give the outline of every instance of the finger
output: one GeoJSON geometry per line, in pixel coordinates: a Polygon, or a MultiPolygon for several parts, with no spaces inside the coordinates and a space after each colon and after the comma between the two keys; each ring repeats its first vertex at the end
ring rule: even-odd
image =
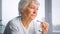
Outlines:
{"type": "Polygon", "coordinates": [[[48,23],[46,22],[44,22],[43,26],[46,27],[48,27],[48,23]]]}

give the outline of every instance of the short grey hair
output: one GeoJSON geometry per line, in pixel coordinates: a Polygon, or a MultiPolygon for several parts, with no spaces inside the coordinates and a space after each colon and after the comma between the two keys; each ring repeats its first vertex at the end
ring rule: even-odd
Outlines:
{"type": "Polygon", "coordinates": [[[38,1],[36,0],[22,0],[19,2],[18,9],[24,8],[30,3],[34,2],[38,4],[39,5],[40,5],[38,1]]]}
{"type": "Polygon", "coordinates": [[[20,0],[19,4],[18,5],[18,9],[20,14],[20,9],[24,9],[29,3],[33,3],[33,2],[39,5],[41,4],[36,0],[20,0]]]}

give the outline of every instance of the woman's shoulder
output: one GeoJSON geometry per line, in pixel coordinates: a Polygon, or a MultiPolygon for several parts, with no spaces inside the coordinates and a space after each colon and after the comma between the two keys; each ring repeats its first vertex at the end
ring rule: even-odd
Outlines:
{"type": "Polygon", "coordinates": [[[19,20],[21,16],[18,16],[12,19],[7,23],[10,25],[18,25],[19,20]]]}
{"type": "Polygon", "coordinates": [[[13,21],[11,22],[16,21],[19,19],[20,19],[21,16],[18,16],[14,18],[9,21],[9,22],[13,21]]]}
{"type": "Polygon", "coordinates": [[[17,26],[18,28],[18,19],[21,17],[19,16],[14,18],[8,22],[5,28],[4,34],[8,34],[13,33],[13,30],[15,32],[16,30],[16,34],[18,30],[17,26]],[[12,30],[12,31],[11,32],[11,30],[12,30]]]}

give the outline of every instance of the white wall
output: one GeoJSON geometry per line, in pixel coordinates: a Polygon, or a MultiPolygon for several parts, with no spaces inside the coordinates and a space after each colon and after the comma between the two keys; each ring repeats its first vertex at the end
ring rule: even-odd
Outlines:
{"type": "Polygon", "coordinates": [[[2,18],[3,22],[2,20],[3,25],[6,25],[8,21],[12,19],[17,16],[18,16],[18,4],[19,0],[2,0],[2,18]]]}
{"type": "Polygon", "coordinates": [[[53,32],[56,32],[53,34],[57,33],[60,33],[60,0],[52,0],[52,22],[53,28],[53,32]]]}
{"type": "MultiPolygon", "coordinates": [[[[3,22],[2,20],[3,25],[6,25],[8,22],[10,20],[17,16],[18,16],[18,4],[19,0],[2,0],[2,18],[3,22]]],[[[45,17],[45,0],[37,0],[40,2],[40,6],[38,12],[38,16],[37,14],[36,20],[40,20],[40,19],[45,17]]]]}
{"type": "Polygon", "coordinates": [[[52,0],[52,21],[53,25],[60,25],[60,0],[52,0]]]}
{"type": "Polygon", "coordinates": [[[2,5],[1,1],[3,0],[0,0],[0,20],[2,20],[2,10],[1,9],[3,8],[1,7],[2,5]]]}

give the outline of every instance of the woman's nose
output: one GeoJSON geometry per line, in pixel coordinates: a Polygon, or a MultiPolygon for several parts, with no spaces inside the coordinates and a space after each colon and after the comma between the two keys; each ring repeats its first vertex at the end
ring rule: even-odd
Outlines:
{"type": "Polygon", "coordinates": [[[34,15],[36,12],[37,11],[33,11],[34,15]]]}

